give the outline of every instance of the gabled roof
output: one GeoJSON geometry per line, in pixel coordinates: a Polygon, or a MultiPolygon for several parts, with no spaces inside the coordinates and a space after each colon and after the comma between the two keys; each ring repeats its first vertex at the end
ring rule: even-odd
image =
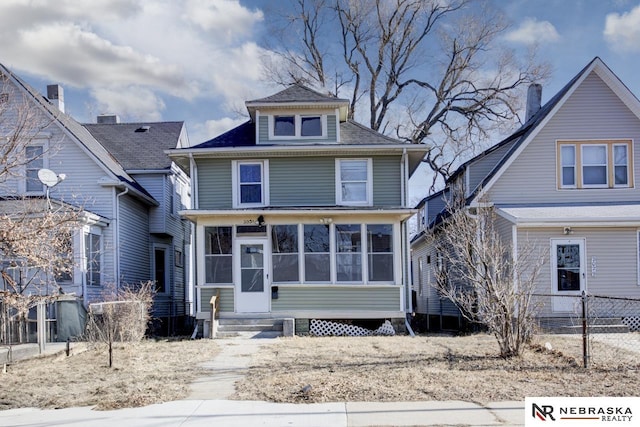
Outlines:
{"type": "Polygon", "coordinates": [[[595,72],[640,120],[640,102],[624,84],[599,57],[596,57],[588,64],[574,77],[527,122],[513,134],[498,144],[461,166],[451,179],[455,179],[456,175],[468,165],[476,161],[481,157],[494,150],[506,144],[511,144],[510,148],[473,191],[467,200],[471,204],[475,203],[493,184],[513,161],[524,149],[560,108],[591,72],[595,72]]]}
{"type": "Polygon", "coordinates": [[[154,198],[128,174],[122,166],[82,125],[50,103],[49,100],[24,81],[18,76],[5,67],[4,65],[0,64],[0,73],[4,74],[10,78],[18,88],[35,101],[38,106],[49,116],[74,140],[89,153],[105,171],[131,190],[141,198],[152,204],[157,204],[154,198]]]}
{"type": "Polygon", "coordinates": [[[151,122],[104,124],[87,124],[83,125],[116,159],[127,171],[138,170],[160,170],[171,169],[172,160],[163,152],[177,147],[183,128],[184,123],[180,121],[174,122],[151,122]]]}

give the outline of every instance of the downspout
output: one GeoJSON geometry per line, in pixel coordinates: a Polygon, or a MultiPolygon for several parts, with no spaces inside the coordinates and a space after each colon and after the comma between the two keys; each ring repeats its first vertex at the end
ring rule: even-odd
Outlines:
{"type": "MultiPolygon", "coordinates": [[[[409,323],[408,315],[413,312],[411,289],[412,291],[412,281],[409,272],[410,253],[408,239],[408,233],[407,220],[404,220],[401,225],[402,241],[402,256],[403,260],[402,264],[403,274],[403,281],[405,300],[405,305],[406,309],[405,314],[405,326],[412,337],[416,336],[415,335],[409,323]]],[[[407,205],[407,193],[406,195],[408,184],[408,158],[406,148],[403,148],[401,160],[401,206],[406,209],[407,205]]]]}
{"type": "MultiPolygon", "coordinates": [[[[115,198],[116,200],[115,206],[116,212],[116,227],[114,239],[115,241],[115,251],[116,279],[116,289],[120,289],[120,276],[121,272],[120,259],[120,200],[119,202],[120,197],[125,195],[129,192],[129,188],[127,186],[123,191],[117,194],[115,198]]],[[[115,193],[115,187],[114,190],[115,193]]]]}
{"type": "MultiPolygon", "coordinates": [[[[189,221],[189,225],[191,234],[189,276],[189,290],[188,294],[189,314],[195,318],[197,314],[196,288],[195,288],[197,280],[197,252],[196,229],[196,225],[191,221],[189,221]]],[[[199,196],[198,181],[197,164],[193,156],[193,153],[189,153],[191,188],[191,209],[197,209],[199,205],[199,196]]]]}

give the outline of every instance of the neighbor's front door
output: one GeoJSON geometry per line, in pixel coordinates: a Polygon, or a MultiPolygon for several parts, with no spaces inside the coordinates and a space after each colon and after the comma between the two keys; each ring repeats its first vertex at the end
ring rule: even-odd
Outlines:
{"type": "Polygon", "coordinates": [[[236,284],[236,312],[241,313],[263,313],[269,311],[270,295],[270,291],[268,270],[267,240],[250,240],[238,239],[236,242],[236,253],[240,255],[236,259],[236,263],[235,267],[238,280],[236,284]]]}
{"type": "Polygon", "coordinates": [[[552,260],[552,278],[553,294],[554,294],[552,307],[554,312],[573,312],[581,300],[577,297],[586,289],[585,284],[585,242],[581,239],[553,239],[551,256],[552,260]]]}

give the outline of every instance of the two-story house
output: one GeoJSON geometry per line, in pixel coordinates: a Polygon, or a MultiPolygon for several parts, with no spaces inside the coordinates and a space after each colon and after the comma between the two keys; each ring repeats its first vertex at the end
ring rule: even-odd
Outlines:
{"type": "Polygon", "coordinates": [[[526,123],[509,137],[462,165],[448,181],[445,189],[426,198],[419,205],[419,232],[412,240],[412,255],[417,312],[438,325],[442,318],[456,317],[456,308],[438,295],[433,286],[438,256],[426,235],[436,229],[454,194],[463,195],[467,210],[482,205],[494,207],[496,214],[496,226],[505,242],[512,244],[514,258],[525,242],[534,242],[550,254],[537,280],[536,293],[542,295],[541,318],[546,320],[571,316],[577,299],[563,296],[580,296],[584,290],[591,294],[618,297],[640,297],[639,256],[640,194],[635,177],[640,171],[640,149],[635,147],[640,139],[640,102],[599,57],[595,58],[542,107],[540,102],[541,87],[530,87],[526,123]]]}
{"type": "Polygon", "coordinates": [[[110,288],[151,280],[156,281],[158,291],[153,315],[163,321],[161,330],[170,331],[190,316],[189,284],[190,226],[176,214],[182,207],[190,204],[190,181],[187,175],[166,156],[164,149],[189,146],[183,122],[118,124],[113,116],[98,117],[98,124],[82,125],[64,112],[64,93],[60,86],[52,85],[47,88],[47,96],[43,96],[4,66],[0,66],[3,83],[0,96],[3,118],[1,131],[6,135],[15,131],[12,118],[27,114],[29,122],[42,124],[35,135],[30,135],[25,151],[28,160],[21,171],[8,179],[0,189],[5,203],[24,198],[44,198],[46,186],[38,180],[38,171],[44,168],[67,177],[49,190],[51,200],[81,208],[85,212],[71,242],[74,264],[73,273],[57,281],[61,292],[78,296],[85,306],[103,298],[110,288]]]}
{"type": "Polygon", "coordinates": [[[256,317],[295,318],[297,330],[303,330],[309,319],[392,319],[403,326],[410,303],[409,247],[406,221],[415,213],[407,204],[407,182],[426,152],[426,146],[401,143],[347,119],[348,101],[319,93],[298,84],[271,96],[245,102],[251,120],[215,138],[190,148],[170,151],[170,156],[190,174],[193,184],[193,206],[182,214],[196,224],[196,284],[197,318],[207,322],[211,314],[210,297],[219,295],[220,317],[256,317]]]}

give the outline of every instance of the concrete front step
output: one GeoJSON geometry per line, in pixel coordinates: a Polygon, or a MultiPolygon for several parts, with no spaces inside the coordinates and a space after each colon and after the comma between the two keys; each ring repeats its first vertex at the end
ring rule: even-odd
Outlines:
{"type": "Polygon", "coordinates": [[[283,335],[283,319],[263,318],[224,318],[219,320],[216,338],[225,338],[242,336],[247,335],[252,335],[256,337],[271,337],[283,335]]]}

